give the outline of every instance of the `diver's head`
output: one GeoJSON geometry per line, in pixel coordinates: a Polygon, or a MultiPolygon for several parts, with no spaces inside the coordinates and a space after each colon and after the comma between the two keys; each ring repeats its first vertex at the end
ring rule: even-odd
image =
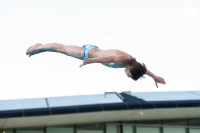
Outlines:
{"type": "Polygon", "coordinates": [[[135,58],[131,58],[133,59],[128,60],[126,66],[125,72],[127,76],[132,78],[132,79],[136,81],[145,74],[147,70],[145,64],[142,63],[142,64],[138,62],[137,62],[135,58]]]}

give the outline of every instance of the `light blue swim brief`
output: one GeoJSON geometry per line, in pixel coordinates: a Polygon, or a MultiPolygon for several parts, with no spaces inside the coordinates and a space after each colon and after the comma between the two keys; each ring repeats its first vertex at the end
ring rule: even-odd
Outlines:
{"type": "Polygon", "coordinates": [[[97,46],[88,44],[87,45],[83,45],[84,51],[84,58],[89,58],[89,51],[93,48],[99,49],[97,46]]]}

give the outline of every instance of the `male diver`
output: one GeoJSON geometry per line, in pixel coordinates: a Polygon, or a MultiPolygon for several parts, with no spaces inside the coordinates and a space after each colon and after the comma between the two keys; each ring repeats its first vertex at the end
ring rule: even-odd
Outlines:
{"type": "Polygon", "coordinates": [[[136,58],[133,57],[127,53],[124,52],[120,50],[116,49],[103,50],[98,48],[97,46],[88,44],[82,46],[66,45],[55,43],[51,43],[43,45],[41,44],[36,44],[32,46],[27,49],[26,53],[29,57],[33,55],[38,54],[42,52],[56,52],[64,54],[73,57],[77,59],[83,60],[83,63],[79,66],[81,67],[85,65],[95,63],[99,63],[105,66],[113,68],[125,68],[125,71],[126,75],[136,81],[137,80],[145,74],[146,74],[154,79],[156,87],[158,87],[158,83],[164,84],[166,83],[164,79],[154,74],[145,67],[145,64],[137,62],[136,58]]]}

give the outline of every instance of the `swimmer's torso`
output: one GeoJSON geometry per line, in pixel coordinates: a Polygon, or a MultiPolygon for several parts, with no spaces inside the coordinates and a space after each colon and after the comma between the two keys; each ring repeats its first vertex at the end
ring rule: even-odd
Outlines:
{"type": "MultiPolygon", "coordinates": [[[[122,51],[115,49],[106,50],[96,49],[91,49],[89,53],[89,58],[97,58],[102,57],[117,56],[123,55],[127,56],[131,56],[126,53],[122,51]]],[[[125,61],[121,61],[121,62],[105,63],[101,63],[104,65],[108,67],[117,68],[124,68],[126,63],[125,61]]]]}

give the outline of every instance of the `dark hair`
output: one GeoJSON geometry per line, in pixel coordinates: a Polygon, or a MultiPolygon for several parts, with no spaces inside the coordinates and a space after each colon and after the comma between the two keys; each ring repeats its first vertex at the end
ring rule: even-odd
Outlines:
{"type": "Polygon", "coordinates": [[[128,59],[127,63],[132,69],[131,68],[130,72],[132,76],[131,78],[136,81],[137,80],[145,74],[147,70],[145,65],[143,62],[142,64],[138,62],[137,62],[135,58],[133,58],[129,60],[128,59]]]}

